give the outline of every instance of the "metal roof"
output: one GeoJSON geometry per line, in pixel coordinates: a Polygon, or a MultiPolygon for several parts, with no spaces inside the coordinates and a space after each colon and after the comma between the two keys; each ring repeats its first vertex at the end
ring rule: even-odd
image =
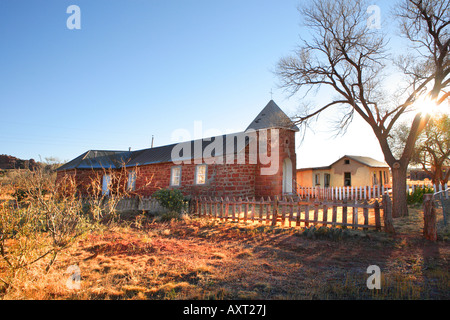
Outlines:
{"type": "Polygon", "coordinates": [[[204,157],[204,158],[235,155],[240,152],[256,137],[253,132],[242,132],[189,141],[163,146],[134,151],[113,151],[91,150],[84,153],[78,157],[58,168],[58,171],[76,169],[98,169],[107,168],[116,169],[124,166],[129,167],[160,163],[181,161],[204,157]]]}
{"type": "Polygon", "coordinates": [[[246,130],[252,129],[257,130],[273,128],[286,128],[298,132],[299,129],[292,121],[280,108],[272,99],[266,106],[251,123],[246,130]]]}
{"type": "Polygon", "coordinates": [[[90,169],[113,168],[111,169],[119,168],[131,158],[132,153],[128,151],[117,151],[95,150],[89,150],[76,158],[58,168],[58,170],[68,170],[77,168],[80,169],[90,169]]]}
{"type": "Polygon", "coordinates": [[[376,168],[389,168],[389,167],[386,163],[382,162],[379,161],[369,157],[345,155],[334,162],[331,165],[327,166],[317,167],[301,168],[297,169],[297,171],[318,170],[327,170],[331,169],[333,165],[345,158],[351,159],[369,167],[376,168]]]}
{"type": "Polygon", "coordinates": [[[213,157],[235,155],[242,151],[253,139],[256,139],[256,130],[274,128],[287,128],[296,131],[300,131],[297,127],[272,99],[243,133],[242,132],[195,140],[174,144],[135,151],[116,151],[90,150],[86,152],[57,169],[58,170],[115,168],[138,166],[151,164],[196,159],[204,154],[207,159],[209,155],[213,157]],[[182,152],[189,152],[186,156],[182,152]]]}

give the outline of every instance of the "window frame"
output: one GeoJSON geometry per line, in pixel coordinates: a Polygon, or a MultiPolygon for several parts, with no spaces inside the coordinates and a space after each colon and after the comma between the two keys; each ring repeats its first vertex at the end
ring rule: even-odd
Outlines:
{"type": "Polygon", "coordinates": [[[207,181],[208,168],[207,164],[198,164],[195,169],[194,184],[197,185],[206,185],[207,181]],[[204,177],[204,181],[203,183],[199,183],[198,179],[199,177],[199,168],[201,167],[205,167],[204,177]]]}
{"type": "Polygon", "coordinates": [[[351,172],[344,172],[344,187],[348,187],[347,186],[351,187],[352,185],[352,176],[351,172]],[[349,183],[348,184],[345,182],[349,181],[349,183]],[[347,175],[349,176],[347,179],[347,175]]]}
{"type": "Polygon", "coordinates": [[[314,180],[315,186],[320,186],[321,184],[320,180],[321,178],[321,174],[319,173],[315,173],[314,180]]]}
{"type": "Polygon", "coordinates": [[[329,186],[330,188],[331,180],[331,174],[327,173],[325,173],[324,176],[324,187],[328,188],[329,186]]]}
{"type": "Polygon", "coordinates": [[[171,167],[170,184],[171,187],[179,187],[181,186],[182,168],[181,166],[175,166],[171,167]],[[178,184],[174,184],[174,173],[175,169],[179,169],[178,180],[178,184]]]}

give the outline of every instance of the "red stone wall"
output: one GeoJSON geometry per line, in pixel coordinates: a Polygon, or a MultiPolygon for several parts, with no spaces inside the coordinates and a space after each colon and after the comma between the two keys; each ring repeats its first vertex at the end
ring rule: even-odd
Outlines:
{"type": "MultiPolygon", "coordinates": [[[[284,158],[290,158],[292,163],[292,176],[295,180],[296,166],[295,139],[295,132],[290,130],[280,129],[279,128],[278,135],[279,155],[277,172],[271,175],[261,175],[261,168],[269,168],[272,164],[258,164],[257,168],[255,184],[255,195],[258,197],[264,196],[265,197],[282,196],[283,171],[282,173],[284,158]]],[[[271,132],[269,129],[268,134],[268,155],[270,158],[271,154],[270,144],[272,141],[271,132]]],[[[293,185],[293,191],[295,191],[295,187],[293,185]]]]}
{"type": "MultiPolygon", "coordinates": [[[[295,132],[288,130],[279,130],[279,148],[278,170],[274,175],[261,175],[261,168],[270,167],[270,164],[264,165],[260,163],[249,165],[248,146],[246,150],[246,164],[223,164],[207,164],[207,182],[203,185],[195,185],[195,179],[196,163],[181,164],[181,187],[170,187],[171,168],[177,165],[173,163],[152,164],[133,168],[127,168],[128,171],[136,170],[136,194],[143,196],[149,196],[161,188],[178,188],[186,195],[220,197],[270,197],[282,195],[283,160],[288,156],[292,162],[292,176],[295,180],[296,164],[295,141],[295,132]]],[[[56,174],[59,181],[64,174],[75,176],[81,192],[86,193],[92,181],[97,181],[100,185],[104,170],[81,170],[60,171],[56,174]]],[[[272,138],[269,133],[269,145],[272,138]]]]}
{"type": "Polygon", "coordinates": [[[211,164],[207,165],[207,182],[203,185],[195,185],[195,178],[196,164],[183,164],[181,167],[181,186],[170,186],[171,168],[177,165],[170,163],[163,163],[161,164],[153,164],[139,167],[137,170],[136,193],[144,196],[148,196],[152,194],[160,188],[172,188],[181,190],[185,195],[200,196],[223,197],[252,197],[256,194],[254,192],[255,172],[256,165],[242,164],[211,164]]]}

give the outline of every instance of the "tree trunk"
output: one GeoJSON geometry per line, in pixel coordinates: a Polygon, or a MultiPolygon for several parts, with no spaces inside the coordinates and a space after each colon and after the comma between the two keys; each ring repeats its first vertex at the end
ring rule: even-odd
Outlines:
{"type": "Polygon", "coordinates": [[[393,218],[408,216],[407,195],[406,186],[407,170],[407,166],[402,166],[397,162],[391,167],[392,173],[392,185],[393,199],[392,214],[393,218]]]}

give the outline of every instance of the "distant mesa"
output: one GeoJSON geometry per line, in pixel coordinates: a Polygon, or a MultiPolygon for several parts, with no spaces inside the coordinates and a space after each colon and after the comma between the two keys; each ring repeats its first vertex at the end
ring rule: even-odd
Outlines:
{"type": "Polygon", "coordinates": [[[38,168],[39,166],[37,162],[34,159],[24,160],[12,156],[6,155],[0,155],[0,170],[19,169],[27,169],[34,170],[38,168]]]}

